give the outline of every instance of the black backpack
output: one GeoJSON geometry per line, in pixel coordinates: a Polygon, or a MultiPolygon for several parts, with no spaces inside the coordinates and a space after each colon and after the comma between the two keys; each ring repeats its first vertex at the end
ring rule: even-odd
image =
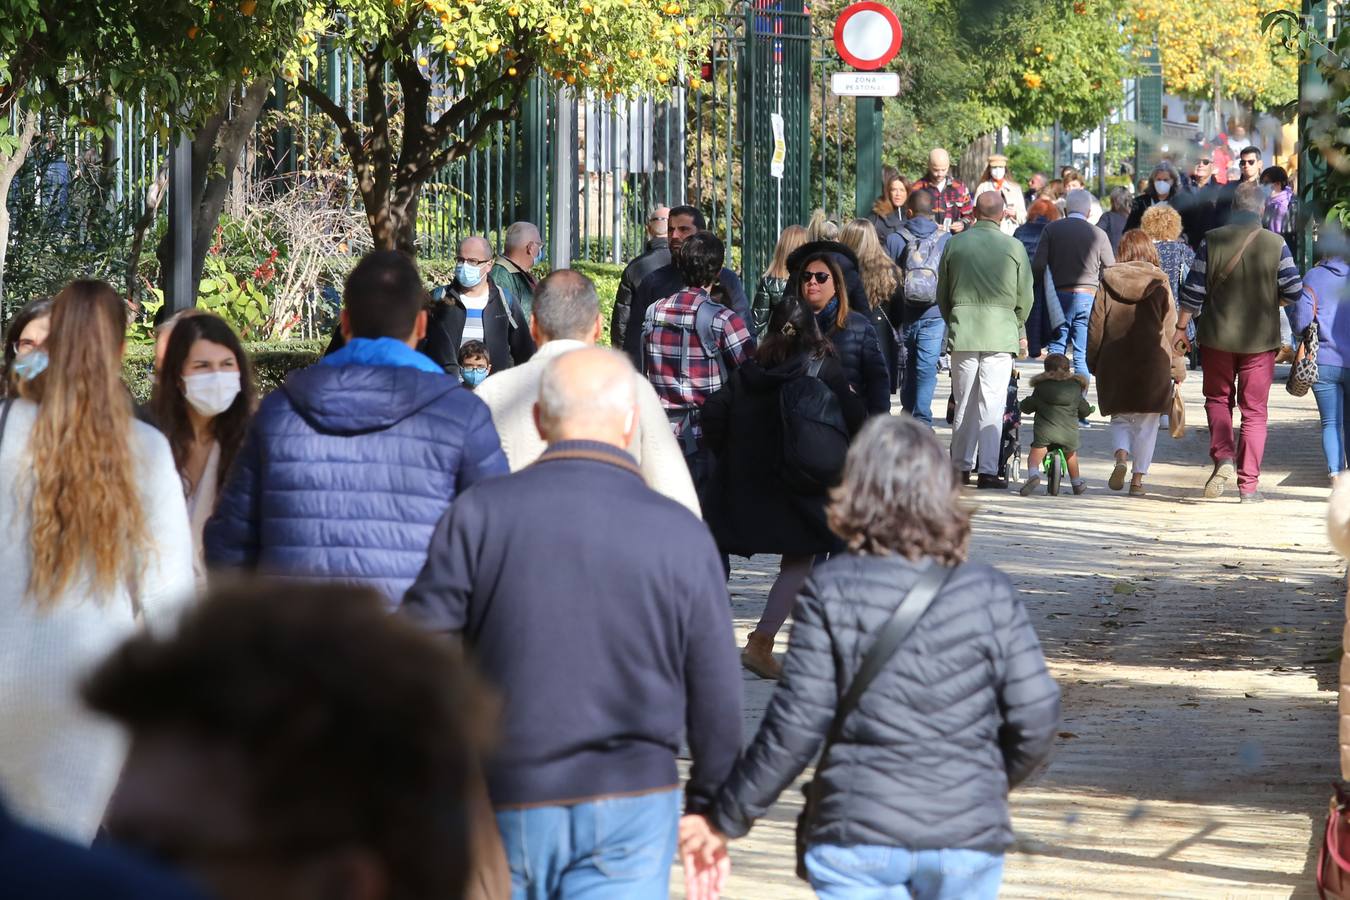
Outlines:
{"type": "Polygon", "coordinates": [[[823,360],[817,359],[812,361],[805,371],[783,385],[779,393],[780,415],[782,430],[782,477],[794,490],[807,494],[821,494],[839,482],[849,445],[849,432],[838,397],[818,376],[823,360]]]}

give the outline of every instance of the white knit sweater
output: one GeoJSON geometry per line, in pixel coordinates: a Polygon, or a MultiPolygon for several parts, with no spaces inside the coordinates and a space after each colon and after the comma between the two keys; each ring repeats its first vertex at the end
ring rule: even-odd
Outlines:
{"type": "MultiPolygon", "coordinates": [[[[534,462],[547,447],[538,433],[533,416],[544,369],[551,360],[569,351],[586,347],[582,341],[564,339],[546,342],[527,363],[491,375],[474,393],[488,406],[511,470],[517,471],[534,462]]],[[[702,517],[699,502],[687,465],[660,401],[648,380],[635,374],[639,421],[630,451],[635,457],[650,488],[686,507],[697,516],[702,517]]]]}
{"type": "MultiPolygon", "coordinates": [[[[84,710],[77,693],[83,677],[136,629],[132,600],[126,588],[94,596],[85,578],[68,589],[48,612],[40,612],[26,594],[30,566],[31,472],[28,444],[38,407],[28,401],[15,401],[0,441],[0,606],[0,791],[17,816],[80,842],[91,842],[116,784],[125,755],[125,738],[118,727],[84,710]]],[[[192,544],[181,483],[166,439],[150,426],[135,421],[131,441],[152,549],[139,571],[139,603],[147,625],[158,628],[170,623],[193,590],[192,544]]]]}

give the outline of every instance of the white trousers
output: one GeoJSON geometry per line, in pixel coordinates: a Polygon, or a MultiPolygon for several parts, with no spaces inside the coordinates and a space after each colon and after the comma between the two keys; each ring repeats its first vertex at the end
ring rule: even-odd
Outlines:
{"type": "Polygon", "coordinates": [[[1154,452],[1160,424],[1161,414],[1116,414],[1111,417],[1111,433],[1115,451],[1124,450],[1129,454],[1133,465],[1133,472],[1142,475],[1147,474],[1154,452]]]}
{"type": "Polygon", "coordinates": [[[955,401],[951,458],[961,471],[974,471],[978,451],[979,474],[996,475],[998,470],[998,459],[1008,387],[1014,363],[1012,354],[968,351],[954,351],[951,355],[952,390],[955,401]]]}

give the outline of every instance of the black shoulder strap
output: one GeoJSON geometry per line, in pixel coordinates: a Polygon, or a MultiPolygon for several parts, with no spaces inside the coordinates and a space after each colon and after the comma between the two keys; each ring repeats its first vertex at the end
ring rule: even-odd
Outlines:
{"type": "Polygon", "coordinates": [[[824,357],[817,357],[811,361],[806,370],[806,376],[813,378],[819,378],[819,373],[823,365],[824,357]]]}
{"type": "Polygon", "coordinates": [[[840,701],[826,741],[824,754],[839,737],[845,720],[857,706],[862,695],[908,636],[946,583],[953,570],[933,562],[922,574],[900,603],[864,657],[859,669],[840,701]]]}

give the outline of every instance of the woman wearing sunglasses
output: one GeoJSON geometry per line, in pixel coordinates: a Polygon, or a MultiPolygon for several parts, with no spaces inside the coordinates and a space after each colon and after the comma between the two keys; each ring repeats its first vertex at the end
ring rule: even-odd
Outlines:
{"type": "Polygon", "coordinates": [[[890,413],[890,377],[874,326],[867,315],[851,309],[843,275],[832,252],[822,251],[809,254],[801,262],[800,290],[803,298],[814,313],[822,334],[831,342],[851,388],[863,400],[869,415],[890,413]]]}

